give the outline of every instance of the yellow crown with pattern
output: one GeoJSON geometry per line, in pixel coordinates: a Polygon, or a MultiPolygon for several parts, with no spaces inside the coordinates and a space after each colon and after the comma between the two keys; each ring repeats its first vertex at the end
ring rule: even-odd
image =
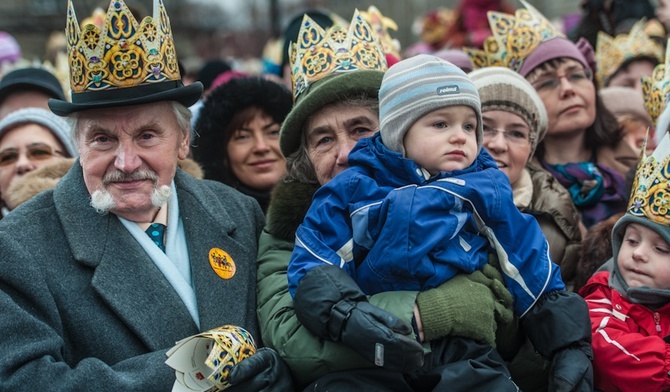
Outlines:
{"type": "Polygon", "coordinates": [[[598,33],[596,54],[597,70],[596,76],[599,86],[603,87],[608,83],[610,78],[617,72],[624,63],[632,59],[639,58],[648,58],[654,60],[657,64],[663,60],[663,48],[646,33],[647,20],[643,19],[635,23],[628,34],[621,34],[613,37],[601,31],[598,33]]]}
{"type": "Polygon", "coordinates": [[[367,11],[361,11],[360,13],[366,21],[375,31],[380,40],[382,47],[384,53],[393,56],[399,60],[401,59],[400,50],[400,44],[398,40],[391,37],[388,30],[390,29],[396,31],[399,29],[395,21],[382,15],[380,11],[374,6],[370,6],[367,11]]]}
{"type": "MultiPolygon", "coordinates": [[[[670,51],[666,51],[664,62],[655,66],[651,76],[647,77],[642,77],[642,90],[644,99],[645,107],[652,120],[654,125],[665,108],[669,98],[670,92],[670,61],[670,51]]],[[[670,46],[670,39],[668,43],[670,46]]]]}
{"type": "Polygon", "coordinates": [[[351,72],[359,70],[371,70],[386,71],[387,65],[381,43],[375,31],[363,18],[357,9],[348,27],[335,24],[326,30],[306,15],[303,18],[297,41],[290,44],[289,51],[289,58],[291,69],[294,102],[313,83],[330,75],[351,72]]]}
{"type": "Polygon", "coordinates": [[[489,24],[493,35],[484,41],[483,50],[472,48],[463,48],[468,55],[475,69],[492,66],[503,66],[518,72],[526,58],[541,43],[558,36],[565,37],[560,31],[536,9],[525,1],[520,0],[526,9],[517,9],[514,15],[492,11],[487,12],[489,24]]]}
{"type": "Polygon", "coordinates": [[[93,24],[79,25],[71,0],[68,3],[66,31],[70,72],[70,80],[72,92],[77,93],[132,87],[169,81],[177,81],[181,79],[169,20],[162,0],[154,0],[154,15],[145,17],[139,24],[123,0],[111,0],[103,23],[100,28],[93,24]]]}
{"type": "Polygon", "coordinates": [[[664,225],[670,225],[670,133],[666,133],[652,154],[648,157],[643,147],[642,152],[642,156],[637,168],[630,198],[627,212],[633,215],[647,218],[654,222],[664,225]]]}

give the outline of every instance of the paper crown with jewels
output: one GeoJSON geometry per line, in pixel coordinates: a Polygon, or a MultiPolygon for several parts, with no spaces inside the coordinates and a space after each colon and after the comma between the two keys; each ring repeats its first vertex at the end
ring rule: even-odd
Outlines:
{"type": "Polygon", "coordinates": [[[596,53],[597,71],[596,76],[599,86],[603,87],[608,83],[610,78],[628,61],[639,58],[647,58],[657,63],[663,61],[663,48],[646,33],[646,27],[648,23],[645,18],[635,23],[628,34],[621,34],[613,37],[601,31],[598,33],[596,53]]]}
{"type": "Polygon", "coordinates": [[[401,60],[400,49],[400,44],[397,39],[393,39],[389,33],[389,29],[397,31],[398,27],[395,21],[382,15],[380,11],[374,6],[370,6],[367,11],[361,11],[360,13],[376,33],[380,40],[384,54],[393,56],[397,60],[401,60]]]}
{"type": "MultiPolygon", "coordinates": [[[[644,99],[645,107],[653,122],[656,125],[658,119],[665,108],[669,98],[670,92],[670,63],[670,51],[666,51],[664,62],[655,66],[651,76],[646,77],[642,77],[642,91],[644,99]]],[[[667,43],[670,44],[670,39],[667,43]]]]}
{"type": "Polygon", "coordinates": [[[78,111],[97,108],[132,105],[171,100],[190,106],[198,100],[202,92],[202,86],[199,82],[185,87],[182,83],[169,19],[162,0],[154,0],[153,17],[147,16],[139,24],[123,0],[111,0],[101,28],[91,23],[80,27],[73,7],[72,0],[68,0],[66,31],[68,58],[70,72],[71,102],[56,100],[49,101],[49,105],[53,112],[60,115],[66,115],[78,111]]]}
{"type": "Polygon", "coordinates": [[[540,43],[558,37],[565,37],[560,31],[535,8],[523,0],[519,0],[526,8],[516,10],[515,15],[492,11],[487,12],[489,24],[493,35],[484,41],[483,50],[472,48],[464,48],[470,59],[475,69],[491,66],[503,66],[518,72],[527,56],[535,50],[540,43]]]}
{"type": "Polygon", "coordinates": [[[380,40],[373,28],[365,21],[359,11],[355,10],[352,20],[348,27],[335,24],[326,30],[321,27],[308,16],[304,16],[297,40],[289,45],[289,59],[291,70],[294,101],[315,82],[331,75],[363,70],[373,70],[384,71],[388,68],[380,40]]]}
{"type": "Polygon", "coordinates": [[[636,171],[631,193],[627,212],[635,216],[645,217],[654,222],[664,225],[670,225],[670,133],[666,133],[652,154],[648,156],[644,147],[642,150],[642,155],[636,171]]]}

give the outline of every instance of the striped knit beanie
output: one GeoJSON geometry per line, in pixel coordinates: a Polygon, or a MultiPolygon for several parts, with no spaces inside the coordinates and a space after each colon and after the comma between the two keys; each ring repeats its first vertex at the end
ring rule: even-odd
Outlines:
{"type": "Polygon", "coordinates": [[[403,142],[405,134],[416,121],[428,113],[447,106],[462,105],[471,107],[477,115],[477,124],[476,137],[478,149],[482,147],[482,123],[480,99],[476,88],[467,75],[458,67],[447,61],[432,55],[420,54],[401,61],[389,68],[385,74],[379,92],[380,126],[380,132],[383,143],[389,150],[405,153],[403,142]]]}

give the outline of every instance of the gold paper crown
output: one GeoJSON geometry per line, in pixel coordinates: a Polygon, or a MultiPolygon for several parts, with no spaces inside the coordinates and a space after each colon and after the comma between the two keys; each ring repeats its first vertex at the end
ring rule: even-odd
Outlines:
{"type": "Polygon", "coordinates": [[[397,31],[398,27],[394,20],[384,16],[381,13],[375,6],[370,6],[367,11],[361,11],[360,13],[368,24],[373,28],[380,40],[382,47],[384,53],[393,56],[399,60],[401,59],[399,42],[391,37],[388,31],[390,29],[397,31]]]}
{"type": "Polygon", "coordinates": [[[289,57],[291,68],[294,101],[313,83],[327,76],[360,70],[376,70],[384,72],[387,68],[386,60],[378,36],[356,9],[348,29],[340,25],[333,25],[326,31],[308,16],[304,16],[296,42],[290,44],[289,57]]]}
{"type": "Polygon", "coordinates": [[[526,58],[540,43],[559,36],[565,37],[559,30],[536,9],[525,1],[520,0],[526,9],[519,9],[512,15],[500,12],[489,11],[487,15],[493,36],[487,38],[483,45],[483,50],[472,48],[463,48],[470,58],[475,69],[491,66],[503,66],[518,71],[526,58]]]}
{"type": "Polygon", "coordinates": [[[628,207],[628,213],[637,216],[642,216],[647,218],[654,222],[664,225],[670,225],[670,188],[669,184],[670,178],[670,133],[665,133],[661,141],[651,155],[648,157],[643,147],[642,152],[642,156],[637,168],[628,207]]]}
{"type": "Polygon", "coordinates": [[[169,20],[162,0],[154,0],[154,17],[145,17],[139,25],[123,0],[111,0],[102,28],[89,23],[80,29],[71,0],[68,0],[68,7],[66,31],[70,69],[70,80],[72,92],[77,93],[131,87],[170,81],[177,81],[181,79],[169,20]]]}
{"type": "MultiPolygon", "coordinates": [[[[670,51],[666,51],[664,63],[656,65],[650,77],[642,77],[642,90],[646,109],[651,118],[654,125],[656,124],[658,118],[664,110],[670,94],[670,73],[666,72],[670,70],[670,51]]],[[[668,43],[670,46],[670,39],[668,43]]]]}
{"type": "Polygon", "coordinates": [[[645,18],[635,23],[628,34],[622,34],[618,35],[614,38],[602,31],[598,33],[596,55],[597,67],[598,71],[596,77],[600,87],[604,87],[608,82],[610,77],[614,75],[625,62],[632,59],[642,57],[654,59],[658,62],[663,61],[663,48],[645,33],[647,23],[645,18]]]}

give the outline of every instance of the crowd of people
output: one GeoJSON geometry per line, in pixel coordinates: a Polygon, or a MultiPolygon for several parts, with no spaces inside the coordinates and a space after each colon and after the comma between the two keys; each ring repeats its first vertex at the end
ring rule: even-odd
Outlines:
{"type": "MultiPolygon", "coordinates": [[[[177,341],[226,325],[243,328],[254,338],[258,349],[224,372],[229,391],[670,391],[670,143],[670,53],[666,50],[670,29],[668,3],[583,1],[583,19],[569,29],[554,24],[525,0],[519,8],[500,0],[461,1],[454,10],[438,9],[423,16],[420,41],[403,50],[392,34],[399,27],[376,7],[353,11],[350,20],[316,8],[294,15],[278,43],[282,53],[259,74],[219,59],[208,61],[191,81],[180,63],[164,1],[155,0],[154,14],[142,19],[121,0],[111,0],[108,9],[78,23],[75,2],[69,2],[66,23],[67,89],[58,74],[40,66],[0,66],[0,103],[0,390],[172,390],[184,387],[166,360],[177,341]]],[[[20,47],[0,34],[0,61],[18,62],[20,47]]]]}

